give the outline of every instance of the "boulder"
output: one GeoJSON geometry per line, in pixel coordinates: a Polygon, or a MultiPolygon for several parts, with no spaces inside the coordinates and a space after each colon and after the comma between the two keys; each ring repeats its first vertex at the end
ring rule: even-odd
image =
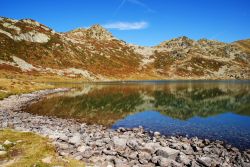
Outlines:
{"type": "Polygon", "coordinates": [[[116,155],[118,153],[115,151],[106,149],[102,151],[104,152],[103,153],[107,155],[116,155]]]}
{"type": "Polygon", "coordinates": [[[140,147],[139,150],[149,152],[147,153],[153,154],[157,151],[155,150],[159,150],[157,149],[161,147],[159,143],[155,143],[151,142],[152,143],[146,143],[144,147],[140,147]]]}
{"type": "Polygon", "coordinates": [[[65,134],[60,134],[58,138],[59,140],[67,142],[69,139],[65,134]]]}
{"type": "Polygon", "coordinates": [[[157,163],[158,163],[160,167],[168,167],[172,166],[171,163],[172,165],[172,160],[167,158],[161,157],[159,158],[157,163]]]}
{"type": "Polygon", "coordinates": [[[84,152],[89,149],[91,148],[85,145],[82,145],[78,147],[77,150],[79,152],[84,152]]]}
{"type": "Polygon", "coordinates": [[[197,160],[197,162],[205,166],[206,167],[210,167],[212,164],[212,159],[209,157],[202,156],[204,157],[199,157],[197,160]]]}
{"type": "Polygon", "coordinates": [[[116,148],[120,148],[125,149],[126,147],[127,139],[116,137],[118,136],[114,136],[112,139],[116,148]]]}
{"type": "Polygon", "coordinates": [[[129,158],[135,160],[133,159],[137,159],[137,157],[138,153],[133,151],[130,155],[129,153],[129,157],[128,155],[129,158]]]}
{"type": "Polygon", "coordinates": [[[154,131],[154,136],[160,136],[161,134],[161,133],[156,131],[155,133],[154,131]]]}
{"type": "Polygon", "coordinates": [[[85,151],[87,152],[84,152],[80,155],[82,155],[82,158],[86,158],[86,159],[90,158],[93,154],[93,152],[89,151],[85,151]]]}
{"type": "Polygon", "coordinates": [[[75,135],[69,139],[69,143],[74,145],[77,146],[81,145],[81,136],[79,135],[75,135]]]}
{"type": "Polygon", "coordinates": [[[192,164],[191,163],[191,161],[188,156],[182,153],[181,152],[177,158],[177,161],[186,165],[192,164]]]}
{"type": "Polygon", "coordinates": [[[151,154],[150,154],[146,152],[142,152],[140,153],[139,154],[139,161],[143,160],[144,162],[146,159],[147,163],[152,157],[151,154]]]}
{"type": "Polygon", "coordinates": [[[161,147],[163,148],[159,148],[156,152],[156,155],[171,159],[174,159],[174,161],[180,152],[179,150],[172,149],[168,147],[161,147]]]}
{"type": "Polygon", "coordinates": [[[138,143],[134,140],[128,140],[126,144],[127,144],[127,146],[133,150],[137,150],[139,147],[138,143]]]}

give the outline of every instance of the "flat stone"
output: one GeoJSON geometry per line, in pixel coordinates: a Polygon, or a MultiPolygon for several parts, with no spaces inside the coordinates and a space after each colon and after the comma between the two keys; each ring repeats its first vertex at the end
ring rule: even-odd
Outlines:
{"type": "Polygon", "coordinates": [[[88,149],[90,148],[84,145],[81,146],[80,145],[77,149],[78,152],[84,152],[88,149]]]}
{"type": "Polygon", "coordinates": [[[81,143],[81,136],[80,135],[77,135],[73,136],[73,137],[69,139],[69,143],[75,145],[75,146],[79,146],[81,143]]]}
{"type": "Polygon", "coordinates": [[[140,147],[140,149],[138,150],[149,152],[147,153],[153,154],[160,148],[161,148],[160,144],[159,143],[155,143],[151,142],[152,143],[146,143],[144,147],[140,147]]]}
{"type": "Polygon", "coordinates": [[[197,159],[197,163],[198,162],[206,167],[210,167],[212,164],[212,159],[209,157],[201,157],[197,159]]]}
{"type": "Polygon", "coordinates": [[[114,143],[115,147],[117,147],[125,149],[126,147],[127,139],[116,137],[118,136],[114,136],[112,139],[114,143]]]}
{"type": "Polygon", "coordinates": [[[94,154],[90,151],[85,151],[87,152],[84,152],[81,154],[83,158],[89,158],[94,154]]]}
{"type": "Polygon", "coordinates": [[[180,152],[179,150],[172,149],[168,147],[161,147],[163,148],[159,148],[156,152],[156,155],[161,156],[167,158],[173,159],[175,160],[177,156],[180,152]]]}
{"type": "Polygon", "coordinates": [[[160,157],[158,160],[158,165],[159,163],[160,167],[170,167],[172,163],[172,161],[173,160],[169,159],[163,157],[160,157]]]}
{"type": "Polygon", "coordinates": [[[117,152],[110,150],[105,149],[104,151],[103,149],[103,153],[107,155],[116,155],[117,153],[117,152]]]}
{"type": "Polygon", "coordinates": [[[192,162],[191,161],[188,156],[182,153],[181,152],[177,159],[179,160],[177,161],[186,165],[188,165],[192,162]]]}
{"type": "Polygon", "coordinates": [[[84,157],[82,155],[78,155],[74,157],[74,159],[79,160],[80,160],[84,157]]]}
{"type": "Polygon", "coordinates": [[[66,142],[67,141],[70,139],[64,134],[60,134],[58,139],[59,139],[66,142]]]}
{"type": "Polygon", "coordinates": [[[126,141],[128,142],[126,143],[128,147],[132,149],[133,150],[137,150],[139,147],[137,142],[133,140],[128,140],[130,141],[126,141]]]}
{"type": "Polygon", "coordinates": [[[147,152],[142,152],[140,153],[139,154],[139,159],[144,159],[148,161],[153,157],[150,156],[152,155],[147,152]]]}
{"type": "Polygon", "coordinates": [[[130,153],[128,157],[131,159],[137,159],[137,157],[138,153],[136,152],[132,152],[131,155],[130,153]]]}

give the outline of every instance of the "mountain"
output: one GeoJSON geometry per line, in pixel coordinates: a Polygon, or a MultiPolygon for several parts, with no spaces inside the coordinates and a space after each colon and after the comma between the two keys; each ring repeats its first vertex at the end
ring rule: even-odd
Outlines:
{"type": "Polygon", "coordinates": [[[165,41],[158,45],[153,47],[146,47],[129,44],[116,38],[109,32],[100,25],[94,25],[89,28],[79,28],[68,32],[62,33],[56,32],[52,29],[34,20],[30,19],[15,20],[10,18],[0,17],[0,69],[12,71],[13,70],[22,73],[34,74],[39,73],[54,74],[62,76],[75,77],[81,77],[88,80],[115,80],[170,79],[250,79],[250,40],[237,41],[233,43],[225,43],[217,41],[202,39],[197,41],[185,37],[181,37],[165,41]]]}

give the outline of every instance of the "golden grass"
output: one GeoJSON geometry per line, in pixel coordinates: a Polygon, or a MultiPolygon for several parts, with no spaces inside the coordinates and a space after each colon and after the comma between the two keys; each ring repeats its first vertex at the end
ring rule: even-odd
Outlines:
{"type": "Polygon", "coordinates": [[[32,74],[22,73],[11,71],[4,70],[0,70],[0,99],[2,99],[9,96],[9,95],[16,94],[28,93],[39,90],[48,89],[52,89],[60,86],[58,84],[58,86],[50,84],[50,82],[64,82],[62,83],[69,82],[82,82],[83,80],[84,79],[76,78],[63,77],[59,76],[46,74],[35,74],[37,75],[32,74]]]}
{"type": "Polygon", "coordinates": [[[3,160],[9,160],[9,162],[8,167],[49,167],[54,166],[75,167],[83,167],[85,166],[83,162],[78,161],[70,159],[65,159],[57,155],[55,148],[50,142],[47,138],[42,137],[33,133],[27,132],[18,132],[11,130],[0,130],[0,144],[7,140],[17,143],[15,145],[7,147],[7,155],[0,157],[0,161],[3,160]],[[41,160],[48,157],[51,157],[51,163],[46,163],[41,160]]]}

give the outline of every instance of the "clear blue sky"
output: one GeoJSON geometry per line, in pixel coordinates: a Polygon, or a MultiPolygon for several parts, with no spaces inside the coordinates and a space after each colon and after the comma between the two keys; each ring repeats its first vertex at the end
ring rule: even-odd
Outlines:
{"type": "Polygon", "coordinates": [[[250,0],[66,0],[1,0],[0,5],[0,16],[3,16],[17,19],[28,18],[34,19],[60,32],[64,32],[79,27],[87,27],[97,23],[102,25],[109,29],[117,38],[122,39],[130,43],[149,46],[158,44],[165,40],[184,35],[194,39],[206,38],[211,39],[216,39],[225,42],[231,42],[236,40],[250,38],[250,0]]]}

